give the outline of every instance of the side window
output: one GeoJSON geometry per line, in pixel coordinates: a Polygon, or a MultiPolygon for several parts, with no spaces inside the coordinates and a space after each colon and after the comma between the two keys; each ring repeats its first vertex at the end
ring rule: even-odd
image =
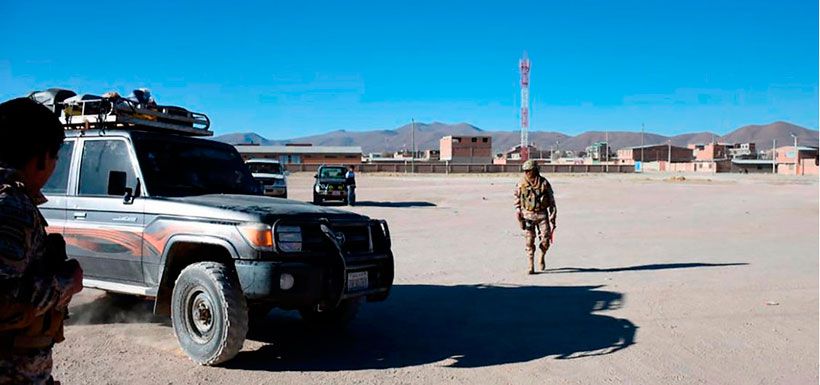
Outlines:
{"type": "Polygon", "coordinates": [[[65,141],[62,145],[58,153],[58,159],[55,169],[53,173],[41,190],[46,194],[53,194],[57,195],[66,194],[67,190],[67,185],[74,146],[74,141],[65,141]]]}
{"type": "Polygon", "coordinates": [[[136,184],[136,178],[126,142],[121,140],[89,140],[84,142],[81,162],[79,186],[79,195],[107,195],[109,171],[121,171],[126,173],[127,186],[134,188],[136,184]]]}

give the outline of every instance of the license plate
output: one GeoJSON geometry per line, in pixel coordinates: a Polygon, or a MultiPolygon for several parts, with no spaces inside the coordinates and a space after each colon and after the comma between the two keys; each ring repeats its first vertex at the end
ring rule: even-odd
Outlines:
{"type": "Polygon", "coordinates": [[[348,273],[347,286],[348,291],[360,290],[368,288],[368,271],[362,272],[356,272],[348,273]]]}
{"type": "Polygon", "coordinates": [[[339,191],[334,191],[333,190],[332,195],[337,196],[341,195],[341,192],[339,191]]]}

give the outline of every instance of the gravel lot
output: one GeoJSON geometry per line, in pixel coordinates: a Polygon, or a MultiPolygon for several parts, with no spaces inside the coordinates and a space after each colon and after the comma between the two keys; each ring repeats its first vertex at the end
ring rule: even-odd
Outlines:
{"type": "MultiPolygon", "coordinates": [[[[742,175],[687,175],[685,180],[668,180],[667,174],[641,175],[548,175],[554,186],[559,209],[555,245],[548,255],[548,271],[534,276],[526,275],[523,241],[512,211],[512,192],[518,175],[454,175],[450,176],[360,175],[356,212],[389,220],[397,269],[394,292],[386,302],[367,304],[346,333],[318,335],[304,328],[295,313],[273,312],[266,326],[250,335],[241,354],[223,367],[199,367],[181,353],[167,319],[152,317],[149,302],[124,301],[87,288],[72,303],[72,320],[66,331],[67,341],[55,348],[55,378],[66,384],[313,384],[807,384],[818,382],[818,179],[742,175]]],[[[310,200],[311,173],[290,176],[290,195],[293,199],[310,200]]]]}

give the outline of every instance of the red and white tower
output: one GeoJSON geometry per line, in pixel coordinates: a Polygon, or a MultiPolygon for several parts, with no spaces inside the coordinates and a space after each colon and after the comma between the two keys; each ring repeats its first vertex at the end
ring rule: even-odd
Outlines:
{"type": "Polygon", "coordinates": [[[528,138],[529,116],[529,83],[530,61],[525,52],[523,57],[519,62],[521,89],[521,143],[520,152],[522,162],[528,160],[529,156],[528,151],[528,147],[529,143],[528,138]]]}

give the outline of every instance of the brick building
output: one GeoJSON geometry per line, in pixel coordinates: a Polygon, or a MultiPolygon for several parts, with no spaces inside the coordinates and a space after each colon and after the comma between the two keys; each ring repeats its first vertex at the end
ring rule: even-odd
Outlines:
{"type": "Polygon", "coordinates": [[[776,154],[775,158],[777,165],[777,174],[798,175],[817,175],[818,163],[818,148],[814,147],[798,146],[796,152],[794,146],[784,146],[776,149],[776,154]]]}
{"type": "Polygon", "coordinates": [[[362,161],[362,149],[358,146],[313,146],[309,145],[281,146],[236,145],[237,150],[245,160],[253,158],[262,158],[279,160],[283,164],[308,164],[313,165],[330,164],[359,165],[362,161]]]}
{"type": "Polygon", "coordinates": [[[448,161],[452,163],[475,164],[491,164],[493,159],[492,148],[492,138],[489,136],[446,136],[440,139],[440,159],[443,161],[448,161]]]}
{"type": "Polygon", "coordinates": [[[651,145],[629,147],[618,150],[618,163],[625,164],[633,164],[637,161],[648,162],[655,162],[671,160],[673,162],[691,162],[693,158],[693,149],[675,146],[667,144],[655,144],[651,145]]]}
{"type": "Polygon", "coordinates": [[[726,159],[729,157],[729,149],[731,145],[716,143],[709,143],[707,144],[689,145],[689,148],[693,150],[694,158],[695,161],[710,161],[726,159]]]}

